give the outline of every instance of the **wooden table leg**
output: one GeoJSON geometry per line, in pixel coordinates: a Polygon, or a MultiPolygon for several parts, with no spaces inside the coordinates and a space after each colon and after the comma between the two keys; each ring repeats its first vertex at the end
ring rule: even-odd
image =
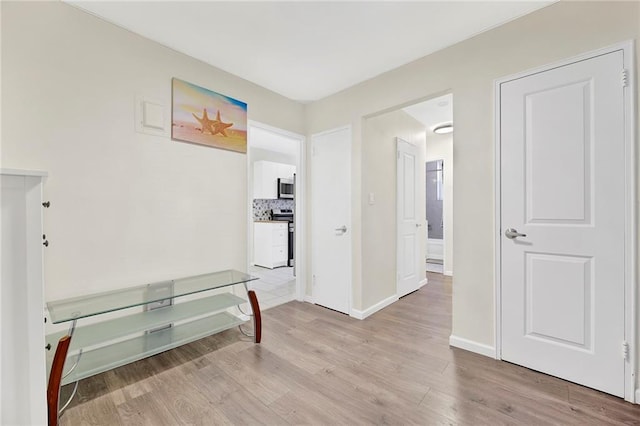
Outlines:
{"type": "Polygon", "coordinates": [[[47,390],[48,426],[58,426],[58,417],[60,390],[64,366],[68,351],[71,339],[68,335],[61,338],[58,343],[52,364],[47,390]]]}
{"type": "Polygon", "coordinates": [[[261,339],[261,314],[258,302],[257,296],[253,290],[249,290],[248,293],[249,302],[250,302],[253,314],[254,324],[254,331],[255,343],[260,343],[261,339]]]}

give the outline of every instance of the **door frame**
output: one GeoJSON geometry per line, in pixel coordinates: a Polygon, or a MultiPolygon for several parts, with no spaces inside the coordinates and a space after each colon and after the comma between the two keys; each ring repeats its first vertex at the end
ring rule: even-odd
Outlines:
{"type": "MultiPolygon", "coordinates": [[[[310,141],[310,162],[311,173],[309,177],[310,189],[311,196],[309,197],[310,215],[310,240],[313,241],[314,236],[315,218],[317,214],[313,205],[314,198],[313,196],[315,183],[313,177],[313,161],[315,141],[316,137],[344,130],[348,130],[348,147],[347,151],[349,156],[350,176],[353,172],[353,167],[352,163],[353,157],[352,153],[353,143],[353,130],[350,124],[330,129],[312,134],[309,139],[310,141]]],[[[349,229],[349,250],[350,254],[349,265],[349,285],[347,301],[347,310],[349,316],[354,316],[353,309],[353,263],[353,246],[354,242],[353,235],[353,201],[348,205],[349,229]]],[[[315,287],[315,275],[317,264],[313,251],[311,251],[311,263],[310,272],[311,294],[304,299],[310,303],[315,303],[314,289],[315,287]]],[[[353,185],[351,179],[349,182],[349,199],[353,200],[353,185]]]]}
{"type": "MultiPolygon", "coordinates": [[[[636,324],[637,314],[636,310],[638,291],[636,282],[637,266],[636,250],[637,244],[636,203],[637,195],[636,188],[637,164],[635,147],[637,119],[635,107],[636,90],[635,77],[635,41],[630,40],[592,51],[563,60],[494,80],[494,152],[495,156],[494,169],[494,189],[495,193],[494,220],[494,257],[495,261],[494,280],[494,328],[495,359],[501,359],[501,344],[502,340],[501,325],[501,287],[502,283],[501,270],[501,253],[502,249],[501,226],[501,164],[500,105],[501,87],[503,83],[617,51],[623,51],[624,68],[626,72],[626,90],[624,94],[624,113],[625,127],[624,131],[625,155],[625,238],[625,269],[624,273],[625,279],[624,287],[625,301],[625,327],[624,334],[628,347],[628,354],[625,362],[624,375],[625,400],[633,403],[640,402],[640,389],[635,389],[635,375],[638,355],[636,342],[637,330],[636,324]]],[[[621,74],[621,84],[625,80],[621,74]]]]}
{"type": "Polygon", "coordinates": [[[258,128],[274,134],[298,141],[296,175],[295,216],[294,220],[295,232],[295,252],[294,256],[296,272],[296,300],[303,301],[305,295],[307,246],[306,239],[306,216],[305,212],[306,200],[306,149],[305,136],[256,121],[248,120],[247,155],[247,227],[247,267],[251,267],[251,249],[253,245],[253,213],[252,209],[253,201],[253,184],[251,166],[251,128],[258,128]]]}

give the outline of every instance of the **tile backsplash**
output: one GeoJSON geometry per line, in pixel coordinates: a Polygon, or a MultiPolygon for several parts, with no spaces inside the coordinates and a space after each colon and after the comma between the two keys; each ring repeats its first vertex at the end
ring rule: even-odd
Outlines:
{"type": "Polygon", "coordinates": [[[296,202],[292,199],[253,199],[253,216],[254,220],[271,220],[270,213],[271,209],[289,209],[293,210],[296,202]]]}

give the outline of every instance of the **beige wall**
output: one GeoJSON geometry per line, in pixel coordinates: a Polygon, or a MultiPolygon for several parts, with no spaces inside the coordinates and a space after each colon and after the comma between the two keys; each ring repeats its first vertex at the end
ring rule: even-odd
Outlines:
{"type": "MultiPolygon", "coordinates": [[[[362,162],[362,193],[361,206],[363,214],[362,221],[362,257],[368,261],[362,269],[362,286],[360,292],[360,305],[354,305],[354,309],[363,310],[396,294],[396,264],[397,228],[396,185],[397,166],[396,153],[396,136],[418,147],[418,171],[417,202],[419,218],[425,218],[425,126],[403,111],[397,110],[364,120],[362,162]],[[368,197],[370,193],[374,193],[375,201],[373,205],[369,204],[368,197]]],[[[420,258],[425,259],[425,240],[421,237],[420,258]]],[[[420,279],[425,278],[423,272],[420,279]]]]}
{"type": "MultiPolygon", "coordinates": [[[[353,182],[354,188],[353,215],[354,234],[353,277],[355,294],[363,288],[363,272],[374,263],[362,246],[360,235],[370,214],[361,207],[360,193],[364,195],[365,170],[365,150],[377,148],[364,143],[362,135],[362,117],[451,91],[455,97],[454,110],[455,127],[453,148],[455,189],[454,198],[454,238],[453,335],[486,345],[494,346],[494,175],[493,92],[495,79],[622,41],[639,38],[639,2],[560,2],[399,68],[325,99],[307,106],[307,122],[309,134],[347,124],[353,125],[353,182]]],[[[388,255],[393,257],[393,248],[389,247],[388,255]]]]}
{"type": "Polygon", "coordinates": [[[444,160],[444,191],[443,211],[444,233],[443,237],[444,245],[444,259],[443,270],[446,275],[453,275],[453,170],[453,138],[452,134],[439,135],[427,130],[426,137],[426,162],[438,160],[444,160]]]}
{"type": "Polygon", "coordinates": [[[298,133],[304,133],[303,106],[265,89],[112,25],[60,2],[2,2],[2,167],[46,170],[50,173],[44,191],[52,207],[45,211],[44,228],[51,245],[45,250],[46,296],[48,300],[152,281],[230,268],[245,269],[247,261],[247,155],[136,133],[134,125],[134,99],[138,94],[171,103],[171,77],[177,77],[247,102],[250,119],[298,133]]]}

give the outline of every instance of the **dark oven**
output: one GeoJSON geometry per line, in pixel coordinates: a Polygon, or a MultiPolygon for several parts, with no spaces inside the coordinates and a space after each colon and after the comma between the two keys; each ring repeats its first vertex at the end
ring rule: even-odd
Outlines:
{"type": "Polygon", "coordinates": [[[293,210],[289,209],[271,209],[271,219],[277,221],[284,221],[288,222],[288,266],[293,268],[294,264],[295,244],[295,232],[293,210]]]}

